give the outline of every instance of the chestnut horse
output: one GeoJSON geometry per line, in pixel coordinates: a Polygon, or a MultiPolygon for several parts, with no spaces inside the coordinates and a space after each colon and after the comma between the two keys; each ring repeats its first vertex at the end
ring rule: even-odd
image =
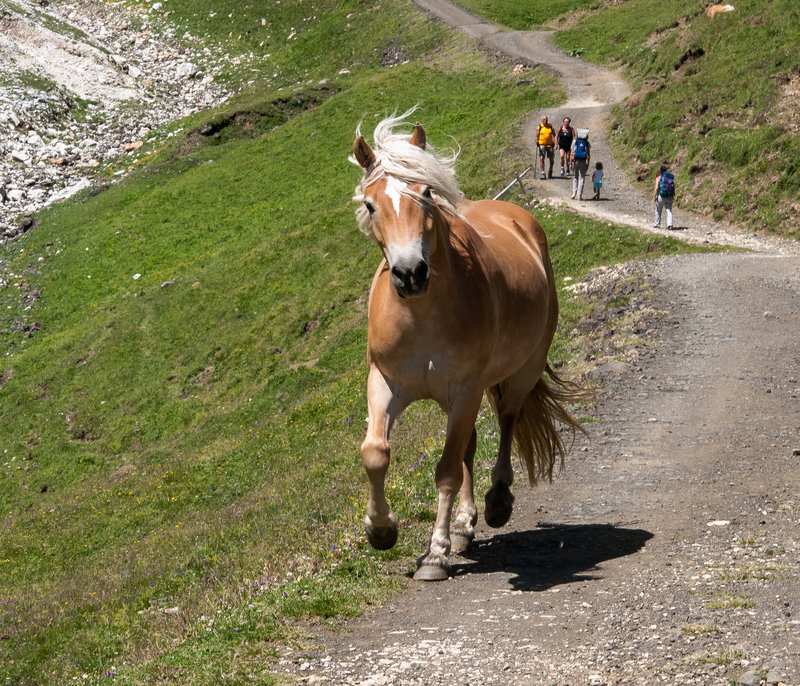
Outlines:
{"type": "Polygon", "coordinates": [[[361,229],[379,244],[384,257],[376,272],[370,292],[368,330],[368,424],[360,455],[370,483],[365,525],[367,537],[375,549],[390,549],[397,540],[397,523],[385,497],[384,486],[390,459],[389,437],[394,421],[413,400],[434,399],[447,414],[446,441],[436,471],[438,510],[429,549],[420,561],[415,579],[440,581],[449,577],[448,553],[463,549],[471,542],[478,515],[473,493],[473,463],[476,446],[475,424],[485,390],[497,414],[500,428],[500,446],[485,503],[485,520],[491,527],[502,527],[510,518],[513,502],[512,440],[533,484],[540,478],[551,478],[557,455],[563,460],[564,447],[557,429],[557,420],[574,430],[581,428],[562,405],[580,396],[580,389],[557,378],[546,361],[557,323],[558,304],[546,238],[536,218],[514,204],[487,200],[472,202],[464,199],[455,181],[453,159],[439,156],[426,143],[425,131],[417,122],[411,135],[396,131],[413,111],[381,121],[374,130],[374,151],[357,129],[351,160],[364,170],[354,198],[360,205],[356,215],[361,229]],[[452,529],[450,524],[456,493],[460,497],[452,529]]]}

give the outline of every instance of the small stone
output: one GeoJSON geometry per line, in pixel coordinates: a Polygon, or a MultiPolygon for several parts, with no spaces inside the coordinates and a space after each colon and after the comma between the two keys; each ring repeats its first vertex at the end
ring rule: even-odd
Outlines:
{"type": "Polygon", "coordinates": [[[177,77],[183,79],[188,79],[192,78],[196,75],[198,71],[198,67],[194,64],[190,62],[185,62],[178,65],[176,72],[177,77]]]}
{"type": "Polygon", "coordinates": [[[741,686],[760,686],[762,680],[760,676],[754,672],[749,672],[740,677],[738,684],[741,686]]]}

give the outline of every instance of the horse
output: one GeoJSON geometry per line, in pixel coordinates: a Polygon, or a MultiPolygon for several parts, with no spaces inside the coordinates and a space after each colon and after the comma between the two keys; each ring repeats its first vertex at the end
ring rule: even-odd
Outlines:
{"type": "Polygon", "coordinates": [[[426,131],[417,121],[411,134],[401,131],[413,110],[380,121],[373,132],[374,150],[357,127],[351,160],[364,172],[353,199],[360,204],[356,212],[359,228],[376,242],[384,254],[371,283],[368,310],[367,353],[367,431],[359,452],[370,484],[364,527],[370,544],[381,551],[393,547],[398,537],[397,522],[385,497],[385,481],[390,461],[389,435],[398,416],[412,401],[434,399],[447,415],[446,440],[435,473],[439,504],[429,547],[418,563],[415,580],[440,581],[450,577],[448,554],[465,550],[474,538],[478,515],[473,492],[473,467],[477,436],[475,425],[485,391],[500,423],[500,444],[485,502],[485,521],[491,527],[503,527],[511,516],[514,497],[510,490],[514,477],[511,460],[512,442],[527,471],[531,485],[541,478],[551,479],[557,456],[564,462],[564,447],[557,424],[584,431],[563,405],[581,397],[579,385],[560,378],[548,364],[548,353],[558,321],[558,302],[546,237],[540,224],[529,212],[513,204],[494,200],[468,201],[458,187],[453,164],[458,153],[444,156],[427,144],[426,131]],[[457,493],[460,498],[451,529],[450,522],[457,493]]]}

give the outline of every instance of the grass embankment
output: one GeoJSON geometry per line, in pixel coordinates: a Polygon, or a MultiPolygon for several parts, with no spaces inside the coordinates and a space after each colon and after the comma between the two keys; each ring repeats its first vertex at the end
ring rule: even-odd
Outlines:
{"type": "Polygon", "coordinates": [[[538,2],[533,0],[459,0],[457,3],[475,14],[507,27],[518,30],[535,30],[546,24],[555,18],[569,15],[586,7],[591,7],[597,5],[597,0],[551,0],[547,2],[538,2]]]}
{"type": "MultiPolygon", "coordinates": [[[[400,546],[386,554],[368,551],[360,531],[366,491],[357,454],[364,426],[366,292],[380,254],[356,229],[350,199],[359,171],[346,161],[358,120],[368,132],[376,117],[417,103],[433,144],[448,146],[452,133],[462,147],[460,178],[468,196],[484,197],[527,163],[515,142],[525,112],[555,103],[546,77],[519,84],[508,65],[496,64],[401,1],[366,10],[360,4],[287,2],[248,17],[215,1],[216,20],[197,2],[170,0],[178,25],[221,42],[231,33],[231,53],[252,51],[265,76],[216,112],[198,115],[151,139],[137,170],[124,183],[42,214],[38,228],[0,251],[14,282],[0,293],[4,327],[0,335],[0,503],[0,683],[106,682],[273,683],[269,667],[278,647],[292,640],[294,618],[349,616],[401,584],[424,544],[434,506],[433,469],[441,440],[441,418],[424,404],[398,425],[389,491],[402,526],[400,546]],[[381,54],[390,45],[404,54],[400,64],[381,67],[381,54]]],[[[645,255],[650,241],[632,231],[550,211],[541,217],[552,242],[557,273],[578,278],[596,264],[645,255]]],[[[495,447],[490,431],[483,431],[479,459],[485,462],[495,447]]],[[[566,324],[580,316],[580,301],[565,299],[566,324]]],[[[676,241],[662,241],[655,255],[680,249],[676,241]]],[[[239,65],[229,78],[242,79],[249,68],[239,65]]],[[[558,350],[568,351],[572,343],[562,334],[558,350]]]]}

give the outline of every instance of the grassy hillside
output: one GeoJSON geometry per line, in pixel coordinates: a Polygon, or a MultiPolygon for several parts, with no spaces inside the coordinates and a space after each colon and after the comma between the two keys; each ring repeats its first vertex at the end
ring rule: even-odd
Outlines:
{"type": "MultiPolygon", "coordinates": [[[[367,549],[361,531],[366,489],[357,455],[364,424],[366,292],[380,254],[355,227],[351,196],[360,172],[346,161],[358,121],[368,133],[377,118],[417,103],[433,145],[461,144],[460,180],[470,197],[487,196],[527,162],[516,142],[524,113],[551,105],[563,96],[535,71],[521,84],[509,65],[493,63],[464,39],[432,23],[406,2],[390,0],[371,6],[322,0],[251,6],[247,16],[237,3],[170,0],[171,21],[235,53],[251,56],[227,76],[250,85],[218,111],[197,115],[152,138],[140,166],[125,181],[42,214],[40,226],[20,240],[0,248],[0,260],[13,279],[0,293],[0,503],[0,683],[184,683],[274,683],[269,668],[279,648],[299,639],[296,618],[347,616],[402,584],[427,535],[434,504],[433,470],[441,436],[439,412],[423,404],[398,425],[389,489],[402,526],[400,546],[384,554],[367,549]]],[[[579,278],[597,264],[682,249],[674,240],[654,246],[635,232],[549,211],[543,215],[559,277],[579,278]]],[[[565,358],[575,346],[568,333],[586,305],[564,299],[565,318],[555,355],[565,358]]],[[[494,448],[491,419],[483,421],[479,461],[485,462],[494,448]]]]}
{"type": "Polygon", "coordinates": [[[517,30],[534,30],[557,18],[569,15],[584,8],[596,7],[596,0],[550,0],[546,2],[539,0],[460,0],[457,4],[461,5],[470,11],[489,20],[517,30]]]}
{"type": "Polygon", "coordinates": [[[800,5],[793,0],[740,0],[733,11],[710,19],[704,14],[708,4],[691,0],[630,0],[595,3],[571,2],[557,9],[562,16],[540,17],[535,10],[542,3],[466,0],[461,3],[495,21],[522,29],[541,22],[558,29],[553,38],[566,51],[600,63],[622,66],[635,94],[615,114],[615,144],[619,160],[648,188],[660,163],[666,160],[677,170],[678,204],[747,229],[800,237],[798,194],[800,190],[800,51],[800,5]]]}

